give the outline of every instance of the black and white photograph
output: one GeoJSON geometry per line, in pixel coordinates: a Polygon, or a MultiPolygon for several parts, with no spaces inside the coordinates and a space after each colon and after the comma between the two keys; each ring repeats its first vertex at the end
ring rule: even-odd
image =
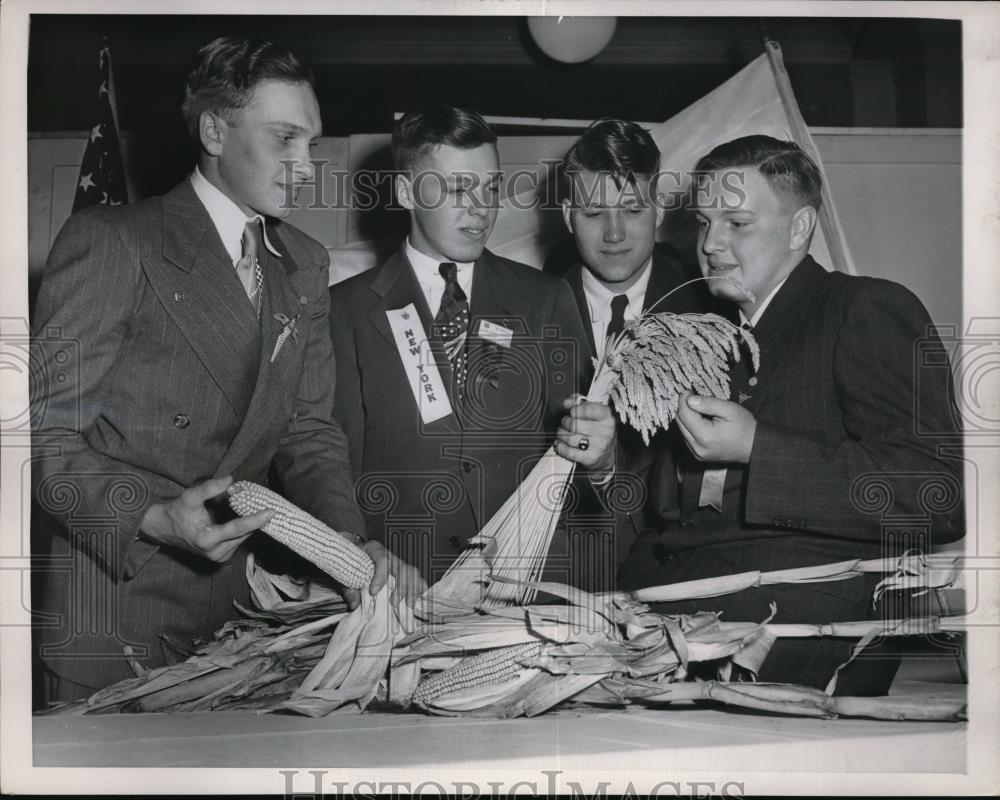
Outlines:
{"type": "Polygon", "coordinates": [[[516,796],[984,795],[998,792],[1000,374],[1000,219],[996,212],[1000,7],[995,3],[410,1],[197,3],[9,0],[0,11],[3,296],[0,314],[0,556],[0,782],[12,793],[516,796]]]}

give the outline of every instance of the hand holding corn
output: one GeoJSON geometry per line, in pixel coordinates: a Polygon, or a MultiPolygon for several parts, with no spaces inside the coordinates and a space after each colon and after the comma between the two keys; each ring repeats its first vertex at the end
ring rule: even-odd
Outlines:
{"type": "Polygon", "coordinates": [[[232,476],[209,480],[188,488],[178,497],[166,503],[152,505],[144,516],[137,536],[164,546],[174,547],[203,557],[216,562],[226,562],[238,547],[254,530],[264,527],[271,519],[273,512],[266,509],[247,517],[231,520],[223,524],[215,524],[206,506],[206,502],[225,493],[232,483],[232,476]]]}
{"type": "Polygon", "coordinates": [[[416,570],[390,554],[377,542],[367,542],[360,546],[351,539],[360,538],[338,533],[271,490],[248,481],[242,481],[229,487],[229,503],[238,514],[255,516],[266,509],[274,509],[274,515],[261,526],[265,532],[314,564],[336,580],[343,588],[346,601],[351,610],[361,603],[360,590],[367,587],[372,595],[378,594],[392,573],[396,578],[395,596],[403,596],[412,601],[427,587],[416,570]]]}
{"type": "Polygon", "coordinates": [[[701,461],[745,464],[749,462],[756,431],[756,421],[752,413],[735,402],[709,397],[687,394],[680,400],[676,420],[679,428],[691,452],[701,461]]]}
{"type": "MultiPolygon", "coordinates": [[[[382,543],[375,541],[367,541],[361,549],[371,558],[374,565],[374,573],[369,586],[371,595],[376,595],[392,574],[395,580],[391,600],[394,605],[404,599],[411,607],[427,588],[427,584],[416,568],[403,561],[387,550],[382,543]]],[[[361,602],[360,589],[344,589],[344,595],[349,608],[353,610],[361,602]]]]}

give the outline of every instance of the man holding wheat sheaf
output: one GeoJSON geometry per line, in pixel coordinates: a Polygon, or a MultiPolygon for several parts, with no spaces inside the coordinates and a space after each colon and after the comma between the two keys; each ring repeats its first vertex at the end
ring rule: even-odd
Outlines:
{"type": "MultiPolygon", "coordinates": [[[[722,304],[712,298],[703,282],[694,282],[699,274],[696,264],[684,263],[676,249],[667,242],[656,243],[656,233],[665,215],[669,175],[661,175],[661,152],[649,132],[634,122],[603,118],[594,122],[568,150],[562,162],[564,193],[562,204],[564,221],[573,237],[580,260],[563,274],[574,293],[587,330],[590,354],[599,360],[603,355],[609,337],[619,334],[627,321],[638,319],[644,312],[690,313],[711,311],[722,304]]],[[[676,430],[659,431],[647,447],[636,430],[622,425],[618,431],[617,480],[641,480],[659,451],[676,445],[676,430]]],[[[609,572],[607,590],[637,534],[657,523],[647,518],[652,509],[644,501],[639,508],[620,508],[615,529],[614,564],[593,564],[591,570],[597,577],[609,572]]],[[[586,512],[601,513],[592,502],[586,512]]]]}
{"type": "MultiPolygon", "coordinates": [[[[963,536],[960,459],[942,455],[941,445],[961,446],[961,434],[953,405],[950,369],[925,368],[917,356],[918,343],[934,350],[936,364],[947,364],[947,356],[923,305],[908,289],[890,281],[826,271],[807,254],[821,201],[821,174],[815,163],[796,144],[758,135],[723,143],[699,161],[692,187],[692,208],[699,222],[698,259],[711,293],[736,305],[741,323],[751,325],[760,349],[760,365],[755,374],[745,358],[732,369],[730,401],[689,395],[681,400],[676,422],[689,451],[659,463],[650,490],[665,497],[663,531],[640,538],[620,571],[621,587],[630,589],[754,571],[770,571],[897,555],[914,544],[893,539],[882,526],[883,512],[929,520],[930,538],[923,547],[955,541],[963,536]],[[865,495],[876,483],[891,506],[875,508],[865,495]],[[928,487],[941,491],[941,502],[927,500],[928,487]]],[[[664,613],[722,611],[724,620],[764,620],[776,603],[775,623],[835,622],[873,618],[873,589],[880,575],[840,581],[763,586],[720,597],[653,606],[664,613]]],[[[824,688],[838,666],[850,658],[853,640],[777,640],[756,678],[824,688]]],[[[840,673],[838,694],[885,694],[898,666],[898,658],[860,658],[840,673]]]]}

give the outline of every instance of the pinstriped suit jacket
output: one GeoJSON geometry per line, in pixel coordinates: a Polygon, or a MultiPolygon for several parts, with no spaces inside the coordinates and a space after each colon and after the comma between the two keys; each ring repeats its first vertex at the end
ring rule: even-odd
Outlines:
{"type": "MultiPolygon", "coordinates": [[[[112,662],[122,640],[149,645],[159,631],[173,630],[177,636],[205,634],[231,614],[231,592],[245,586],[240,559],[221,568],[134,538],[148,505],[176,498],[184,488],[222,474],[262,482],[272,467],[287,497],[337,529],[364,532],[353,494],[345,436],[333,420],[334,360],[329,337],[328,255],[322,246],[288,224],[269,219],[269,236],[283,258],[260,252],[264,281],[263,309],[259,321],[210,218],[187,180],[165,196],[118,208],[94,207],[70,218],[53,247],[40,289],[34,321],[36,374],[43,375],[33,394],[35,460],[32,471],[33,496],[40,516],[55,532],[54,566],[69,565],[69,579],[48,580],[43,606],[61,616],[60,654],[99,650],[112,662]],[[275,314],[296,319],[295,332],[270,361],[282,326],[275,314]],[[82,602],[88,586],[101,599],[82,602]],[[101,617],[88,626],[81,617],[101,617]]],[[[81,670],[63,658],[59,669],[98,686],[112,670],[106,663],[81,670]]]]}

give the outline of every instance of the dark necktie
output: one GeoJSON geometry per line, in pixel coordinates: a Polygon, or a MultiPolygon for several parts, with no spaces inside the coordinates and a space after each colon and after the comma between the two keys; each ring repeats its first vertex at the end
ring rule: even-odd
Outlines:
{"type": "Polygon", "coordinates": [[[257,256],[261,243],[260,218],[255,218],[247,221],[242,238],[242,256],[236,264],[237,273],[259,318],[261,311],[263,291],[263,273],[257,256]]]}
{"type": "Polygon", "coordinates": [[[455,388],[460,398],[463,394],[467,368],[466,363],[466,350],[465,346],[469,324],[469,306],[467,298],[457,279],[457,265],[451,261],[439,264],[439,271],[445,281],[445,287],[440,307],[435,318],[435,324],[443,341],[446,354],[452,366],[455,388]]]}
{"type": "Polygon", "coordinates": [[[611,301],[611,318],[606,330],[606,338],[610,336],[616,336],[622,332],[625,321],[624,314],[628,304],[628,298],[626,294],[621,294],[614,297],[611,301]]]}

